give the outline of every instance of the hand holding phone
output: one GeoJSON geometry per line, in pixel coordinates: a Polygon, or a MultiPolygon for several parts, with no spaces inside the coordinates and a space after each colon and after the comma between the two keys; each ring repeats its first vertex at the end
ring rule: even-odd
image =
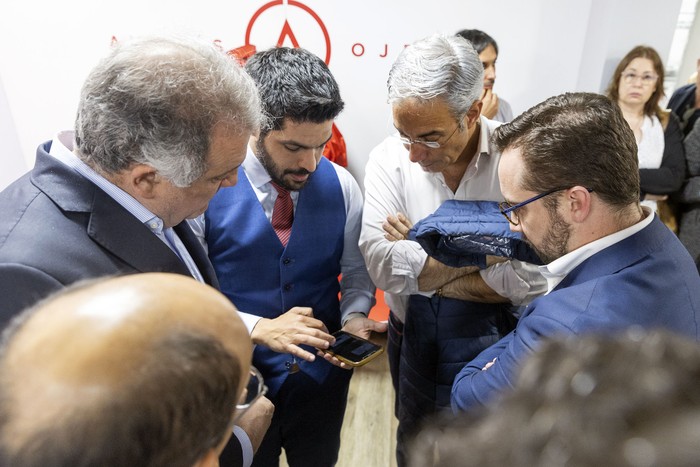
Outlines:
{"type": "Polygon", "coordinates": [[[323,351],[334,356],[342,362],[353,367],[359,367],[369,362],[383,352],[383,347],[368,340],[341,330],[333,334],[336,340],[334,344],[323,351]]]}

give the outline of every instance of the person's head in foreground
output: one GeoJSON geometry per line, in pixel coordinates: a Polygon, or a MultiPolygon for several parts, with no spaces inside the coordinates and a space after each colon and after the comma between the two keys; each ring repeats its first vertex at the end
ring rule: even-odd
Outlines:
{"type": "Polygon", "coordinates": [[[236,406],[249,379],[252,345],[246,329],[230,301],[216,290],[185,276],[160,273],[149,273],[87,282],[76,285],[46,299],[17,317],[4,333],[0,355],[0,465],[25,466],[199,466],[218,465],[219,454],[231,434],[236,406]]]}
{"type": "Polygon", "coordinates": [[[653,466],[676,467],[700,465],[700,345],[692,340],[661,330],[643,331],[639,328],[632,328],[624,334],[574,336],[546,341],[522,366],[515,387],[481,411],[462,414],[458,418],[441,420],[425,429],[416,440],[412,461],[413,466],[486,467],[550,467],[653,466]]]}

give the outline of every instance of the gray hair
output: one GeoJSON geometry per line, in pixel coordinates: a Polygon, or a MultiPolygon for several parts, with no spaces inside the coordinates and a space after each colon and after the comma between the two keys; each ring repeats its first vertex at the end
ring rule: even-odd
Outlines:
{"type": "Polygon", "coordinates": [[[387,84],[389,102],[410,98],[429,100],[440,97],[446,101],[455,118],[463,118],[474,103],[480,98],[483,88],[483,66],[473,46],[462,37],[437,34],[418,41],[406,47],[397,58],[390,71],[387,84]]]}
{"type": "Polygon", "coordinates": [[[257,90],[254,83],[235,60],[212,43],[185,37],[136,39],[116,44],[110,54],[93,69],[83,87],[75,124],[77,154],[83,161],[108,174],[113,174],[129,168],[133,164],[148,164],[178,187],[187,187],[205,173],[213,128],[218,124],[230,125],[242,135],[257,131],[263,119],[257,90]]]}

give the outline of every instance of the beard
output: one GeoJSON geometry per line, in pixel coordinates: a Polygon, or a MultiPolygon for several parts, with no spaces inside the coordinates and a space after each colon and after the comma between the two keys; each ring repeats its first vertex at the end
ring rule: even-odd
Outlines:
{"type": "Polygon", "coordinates": [[[292,170],[290,169],[281,169],[274,161],[264,146],[264,136],[258,139],[256,146],[256,155],[259,160],[270,176],[273,182],[290,191],[297,191],[303,188],[313,174],[313,173],[305,169],[292,170]],[[289,174],[302,175],[310,175],[309,178],[302,182],[293,180],[285,176],[289,174]]]}
{"type": "Polygon", "coordinates": [[[549,213],[549,226],[544,236],[540,246],[536,246],[526,239],[526,240],[537,254],[544,264],[548,264],[564,255],[568,253],[567,245],[571,235],[571,225],[566,223],[556,210],[556,205],[552,209],[548,209],[549,213]]]}

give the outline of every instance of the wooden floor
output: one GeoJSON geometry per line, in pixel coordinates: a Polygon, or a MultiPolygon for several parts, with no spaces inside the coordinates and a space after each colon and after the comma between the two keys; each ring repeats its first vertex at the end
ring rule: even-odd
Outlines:
{"type": "MultiPolygon", "coordinates": [[[[396,467],[395,452],[396,443],[395,438],[397,422],[393,414],[394,400],[394,393],[389,372],[386,352],[365,366],[355,369],[350,385],[348,401],[341,437],[341,445],[337,467],[396,467]]],[[[385,334],[371,339],[385,346],[385,334]]],[[[285,459],[279,464],[283,467],[288,467],[285,459]]]]}

